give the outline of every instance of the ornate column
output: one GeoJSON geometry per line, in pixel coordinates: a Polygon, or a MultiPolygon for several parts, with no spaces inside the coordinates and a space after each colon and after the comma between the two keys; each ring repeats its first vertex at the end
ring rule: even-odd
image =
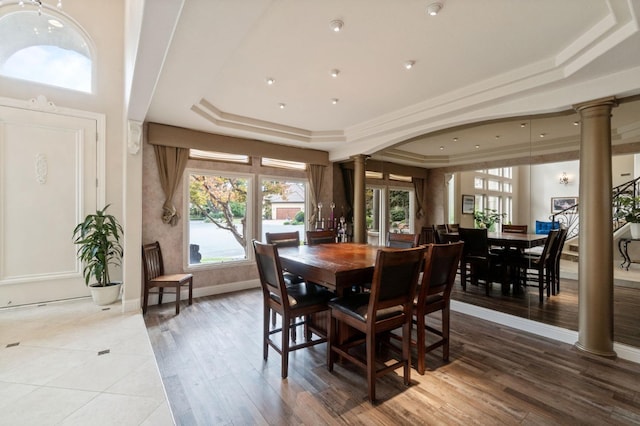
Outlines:
{"type": "Polygon", "coordinates": [[[603,356],[617,356],[613,350],[613,250],[612,237],[613,233],[611,199],[612,179],[611,150],[611,109],[617,105],[615,98],[611,97],[580,104],[575,106],[581,117],[579,216],[580,223],[579,232],[579,335],[576,347],[587,352],[603,356]]]}
{"type": "Polygon", "coordinates": [[[361,154],[353,157],[354,161],[354,202],[353,208],[354,232],[353,241],[357,243],[367,243],[366,224],[365,186],[366,177],[365,170],[365,163],[367,156],[361,154]]]}

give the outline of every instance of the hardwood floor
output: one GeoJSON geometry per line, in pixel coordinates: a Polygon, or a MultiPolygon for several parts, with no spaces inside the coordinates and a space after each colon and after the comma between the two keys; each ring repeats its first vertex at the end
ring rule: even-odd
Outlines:
{"type": "Polygon", "coordinates": [[[596,357],[577,350],[569,345],[454,312],[451,319],[451,355],[449,363],[443,363],[439,349],[427,355],[427,373],[423,377],[412,371],[412,385],[407,388],[402,384],[401,369],[378,380],[377,393],[380,403],[374,406],[366,402],[366,381],[364,372],[348,364],[336,365],[333,374],[326,371],[326,344],[291,353],[288,380],[280,379],[280,356],[270,348],[268,362],[263,362],[261,336],[262,306],[260,289],[241,292],[195,299],[192,306],[183,305],[179,316],[174,316],[174,305],[151,306],[145,318],[149,334],[176,423],[180,425],[249,424],[513,424],[640,424],[640,364],[596,357]]]}

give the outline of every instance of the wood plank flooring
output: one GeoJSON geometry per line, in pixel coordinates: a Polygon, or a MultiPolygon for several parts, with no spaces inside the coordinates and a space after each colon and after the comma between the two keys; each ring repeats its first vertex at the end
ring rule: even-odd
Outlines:
{"type": "Polygon", "coordinates": [[[263,362],[261,336],[262,306],[260,289],[241,292],[195,299],[192,306],[183,305],[179,316],[173,316],[173,305],[151,306],[145,318],[149,334],[176,423],[180,425],[326,424],[407,425],[430,424],[464,425],[511,424],[550,424],[621,425],[640,424],[640,365],[622,360],[613,360],[592,356],[565,344],[457,313],[452,314],[452,337],[450,363],[443,363],[439,349],[427,356],[428,371],[423,377],[412,371],[412,386],[406,387],[402,384],[401,369],[378,380],[377,393],[380,403],[374,406],[366,402],[366,382],[364,372],[348,364],[337,365],[331,374],[325,366],[326,348],[324,344],[291,353],[288,380],[280,379],[280,356],[270,348],[268,362],[263,362]]]}

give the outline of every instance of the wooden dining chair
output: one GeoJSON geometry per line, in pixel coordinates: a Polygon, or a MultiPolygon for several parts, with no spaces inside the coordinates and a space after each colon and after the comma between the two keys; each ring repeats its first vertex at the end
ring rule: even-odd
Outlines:
{"type": "Polygon", "coordinates": [[[466,292],[467,278],[470,275],[470,281],[473,285],[477,285],[480,281],[484,282],[486,295],[490,296],[492,281],[499,281],[503,284],[505,283],[502,257],[498,255],[491,253],[488,240],[488,232],[486,228],[459,228],[459,233],[460,241],[464,242],[462,257],[460,262],[461,282],[462,287],[466,292]]]}
{"type": "Polygon", "coordinates": [[[436,242],[434,234],[434,230],[433,226],[423,226],[421,229],[420,244],[429,244],[434,243],[436,242]]]}
{"type": "Polygon", "coordinates": [[[446,228],[448,233],[453,233],[458,232],[460,225],[457,223],[453,224],[446,224],[446,228]]]}
{"type": "Polygon", "coordinates": [[[413,234],[395,233],[387,232],[386,247],[397,248],[413,248],[419,246],[420,234],[413,234]]]}
{"type": "Polygon", "coordinates": [[[307,241],[306,241],[308,245],[313,245],[331,243],[337,243],[337,236],[335,230],[310,230],[306,232],[307,241]]]}
{"type": "Polygon", "coordinates": [[[434,224],[433,226],[434,232],[435,242],[441,244],[441,243],[445,243],[446,238],[445,236],[448,232],[446,224],[434,224]]]}
{"type": "Polygon", "coordinates": [[[554,244],[551,248],[551,252],[548,260],[547,271],[550,275],[551,293],[553,295],[559,294],[560,290],[560,262],[564,246],[567,238],[568,230],[565,228],[560,228],[559,232],[554,244]]]}
{"type": "Polygon", "coordinates": [[[281,378],[287,378],[288,372],[289,352],[327,342],[326,332],[310,324],[305,324],[305,342],[291,345],[288,329],[302,324],[290,321],[296,317],[307,318],[312,314],[328,310],[327,302],[334,294],[325,290],[309,292],[304,283],[287,286],[283,277],[281,264],[276,245],[263,243],[253,240],[254,251],[263,295],[263,359],[267,362],[269,345],[281,355],[281,378]],[[269,323],[271,311],[278,313],[282,317],[281,328],[270,330],[269,323]],[[280,334],[281,340],[279,344],[270,336],[280,334]],[[315,334],[319,338],[313,339],[311,334],[315,334]]]}
{"type": "Polygon", "coordinates": [[[547,297],[550,297],[551,289],[551,275],[547,273],[547,269],[552,263],[550,261],[552,252],[551,250],[555,241],[558,237],[560,229],[553,229],[548,234],[541,254],[523,253],[519,256],[510,256],[505,258],[507,265],[515,266],[519,271],[520,282],[523,286],[527,286],[530,281],[535,281],[535,286],[538,287],[539,297],[539,303],[544,303],[544,291],[546,287],[547,297]]]}
{"type": "Polygon", "coordinates": [[[448,244],[428,244],[424,257],[424,263],[422,278],[418,288],[413,309],[414,322],[416,326],[416,340],[411,343],[416,346],[417,352],[416,368],[419,374],[423,375],[425,371],[425,357],[427,353],[442,346],[442,359],[447,362],[449,358],[450,314],[450,299],[452,288],[454,284],[464,244],[462,241],[448,244]],[[427,315],[441,311],[441,326],[439,330],[426,322],[427,315]],[[427,332],[439,337],[438,340],[428,345],[426,343],[427,332]]]}
{"type": "Polygon", "coordinates": [[[183,286],[188,286],[188,304],[192,306],[193,280],[193,275],[189,273],[169,274],[165,275],[162,253],[159,242],[156,242],[142,246],[142,255],[144,275],[143,306],[142,305],[143,315],[147,312],[149,294],[151,289],[157,288],[158,300],[158,305],[162,304],[163,293],[166,288],[173,288],[176,301],[175,312],[177,316],[180,311],[180,291],[183,286]]]}
{"type": "Polygon", "coordinates": [[[384,248],[378,250],[370,292],[350,294],[333,299],[329,302],[330,316],[328,336],[327,361],[328,370],[333,371],[334,363],[338,355],[366,370],[369,401],[375,402],[375,385],[376,379],[402,366],[404,370],[404,382],[407,387],[410,383],[411,357],[410,351],[411,337],[411,323],[413,302],[424,251],[423,247],[406,249],[396,249],[384,248]],[[390,364],[376,361],[376,341],[380,334],[389,332],[398,328],[402,328],[402,352],[400,359],[390,364]],[[343,342],[338,339],[338,324],[343,324],[360,332],[343,342]],[[362,356],[355,348],[364,345],[366,355],[362,356]]]}

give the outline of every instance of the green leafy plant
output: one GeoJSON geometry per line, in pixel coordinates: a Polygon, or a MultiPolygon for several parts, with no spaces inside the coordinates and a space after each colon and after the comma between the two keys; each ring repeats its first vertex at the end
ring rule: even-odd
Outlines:
{"type": "Polygon", "coordinates": [[[474,218],[475,224],[477,228],[486,228],[490,230],[494,229],[496,223],[500,223],[502,219],[506,216],[506,213],[499,213],[494,209],[485,208],[483,212],[479,210],[474,211],[474,218]]]}
{"type": "Polygon", "coordinates": [[[619,219],[623,219],[629,223],[640,223],[640,196],[620,195],[614,202],[615,213],[615,217],[619,219]]]}
{"type": "Polygon", "coordinates": [[[97,280],[97,286],[110,286],[109,265],[121,265],[123,250],[119,240],[123,234],[123,229],[114,216],[104,213],[110,205],[106,205],[102,210],[97,210],[95,214],[88,214],[82,223],[77,225],[73,231],[74,243],[80,246],[77,251],[78,258],[85,264],[83,273],[87,286],[93,276],[97,280]]]}

